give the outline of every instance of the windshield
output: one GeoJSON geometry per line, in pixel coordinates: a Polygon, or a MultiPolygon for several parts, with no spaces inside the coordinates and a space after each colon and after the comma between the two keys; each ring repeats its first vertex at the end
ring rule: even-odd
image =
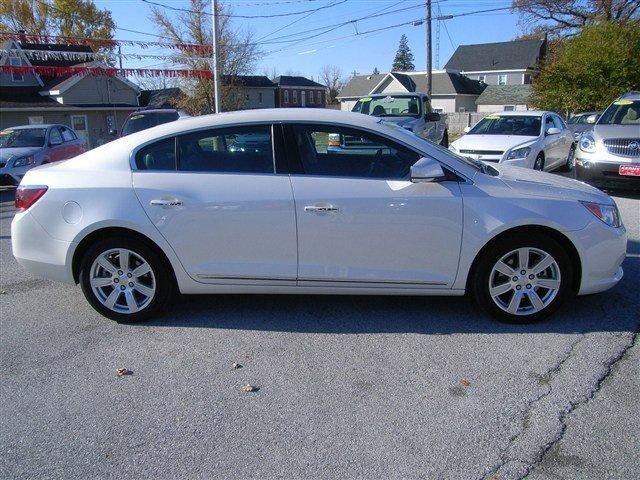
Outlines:
{"type": "Polygon", "coordinates": [[[503,116],[493,114],[484,118],[471,129],[468,134],[487,135],[502,135],[525,136],[539,136],[541,132],[541,116],[517,116],[513,115],[503,116]]]}
{"type": "Polygon", "coordinates": [[[640,125],[640,100],[630,100],[622,99],[614,102],[608,107],[602,115],[597,123],[607,125],[640,125]]]}
{"type": "Polygon", "coordinates": [[[0,132],[0,147],[5,148],[36,147],[43,147],[45,143],[46,133],[46,128],[27,128],[23,129],[6,129],[0,132]]]}
{"type": "Polygon", "coordinates": [[[379,117],[404,117],[409,116],[417,118],[422,115],[420,97],[416,96],[394,95],[387,95],[389,96],[376,98],[368,97],[362,98],[358,100],[351,111],[379,117]]]}
{"type": "Polygon", "coordinates": [[[174,112],[159,113],[155,112],[146,114],[142,113],[131,116],[126,122],[122,130],[122,136],[130,134],[156,126],[162,124],[170,122],[178,119],[178,114],[174,112]]]}

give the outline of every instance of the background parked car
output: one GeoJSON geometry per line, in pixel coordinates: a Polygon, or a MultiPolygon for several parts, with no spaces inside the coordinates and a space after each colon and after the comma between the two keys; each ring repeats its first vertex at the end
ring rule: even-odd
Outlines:
{"type": "Polygon", "coordinates": [[[85,152],[87,148],[85,141],[79,137],[73,130],[63,125],[54,124],[50,125],[27,125],[8,128],[0,132],[0,185],[18,185],[26,172],[30,169],[41,164],[65,160],[85,152]]]}
{"type": "Polygon", "coordinates": [[[562,167],[570,171],[574,166],[575,146],[573,134],[557,113],[545,111],[518,111],[516,112],[502,112],[489,115],[479,122],[462,137],[451,144],[450,151],[478,160],[517,166],[539,170],[552,171],[562,167]]]}
{"type": "Polygon", "coordinates": [[[570,118],[566,122],[569,129],[573,132],[576,139],[577,140],[583,132],[591,130],[599,117],[600,113],[595,111],[591,112],[585,112],[579,113],[574,115],[570,118]]]}
{"type": "Polygon", "coordinates": [[[621,187],[635,189],[640,189],[640,92],[629,92],[616,99],[602,114],[591,131],[583,133],[579,140],[576,158],[576,178],[601,186],[621,187]]]}
{"type": "MultiPolygon", "coordinates": [[[[448,133],[445,123],[438,112],[433,112],[428,95],[421,93],[395,93],[372,95],[361,98],[357,101],[352,110],[354,112],[380,117],[387,121],[394,123],[432,142],[448,147],[448,133]]],[[[340,145],[346,149],[344,142],[340,145]]]]}
{"type": "MultiPolygon", "coordinates": [[[[160,125],[166,123],[174,121],[184,117],[188,117],[188,115],[182,111],[174,109],[151,109],[149,110],[140,110],[132,113],[128,116],[123,125],[121,133],[121,136],[125,136],[130,134],[160,125]]],[[[114,136],[117,136],[117,131],[113,130],[109,133],[114,136]]]]}

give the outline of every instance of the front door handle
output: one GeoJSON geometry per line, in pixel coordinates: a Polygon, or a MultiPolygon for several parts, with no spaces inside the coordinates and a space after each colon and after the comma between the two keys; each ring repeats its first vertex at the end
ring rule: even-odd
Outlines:
{"type": "Polygon", "coordinates": [[[150,201],[150,205],[156,206],[169,207],[173,207],[182,206],[183,202],[179,200],[155,199],[150,201]]]}
{"type": "Polygon", "coordinates": [[[333,206],[333,205],[328,204],[326,205],[309,205],[304,207],[305,212],[320,213],[331,212],[335,212],[339,211],[338,207],[333,206]]]}

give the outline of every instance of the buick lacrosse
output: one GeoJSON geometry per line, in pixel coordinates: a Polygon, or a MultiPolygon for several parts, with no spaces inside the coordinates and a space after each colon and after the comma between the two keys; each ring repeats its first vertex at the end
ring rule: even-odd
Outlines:
{"type": "Polygon", "coordinates": [[[104,316],[120,321],[140,321],[163,313],[176,294],[270,293],[462,296],[469,291],[485,311],[503,321],[521,323],[539,320],[554,312],[567,297],[605,291],[621,279],[627,236],[612,198],[579,181],[504,165],[490,165],[457,155],[381,118],[352,113],[318,109],[270,109],[201,116],[162,125],[119,139],[63,163],[31,169],[16,190],[16,214],[12,224],[12,248],[17,261],[34,274],[71,284],[79,283],[89,303],[104,316]]]}

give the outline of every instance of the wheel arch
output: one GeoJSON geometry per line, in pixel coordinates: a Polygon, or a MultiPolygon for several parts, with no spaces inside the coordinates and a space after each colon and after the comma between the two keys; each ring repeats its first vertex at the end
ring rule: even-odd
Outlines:
{"type": "Polygon", "coordinates": [[[574,272],[572,290],[576,294],[580,289],[582,274],[582,265],[579,253],[572,241],[565,235],[561,232],[553,228],[540,225],[526,225],[511,228],[498,233],[487,242],[483,246],[475,256],[468,274],[466,282],[466,291],[469,292],[479,260],[488,249],[511,235],[518,234],[536,233],[545,235],[551,238],[561,245],[565,250],[571,261],[574,272]]]}
{"type": "Polygon", "coordinates": [[[88,248],[96,241],[111,237],[122,236],[140,241],[157,253],[165,264],[166,268],[171,274],[174,284],[177,285],[176,274],[172,264],[166,254],[155,241],[140,232],[124,227],[119,227],[111,226],[97,229],[89,233],[80,241],[73,254],[72,261],[72,273],[75,284],[79,283],[79,274],[81,262],[84,255],[88,248]]]}

